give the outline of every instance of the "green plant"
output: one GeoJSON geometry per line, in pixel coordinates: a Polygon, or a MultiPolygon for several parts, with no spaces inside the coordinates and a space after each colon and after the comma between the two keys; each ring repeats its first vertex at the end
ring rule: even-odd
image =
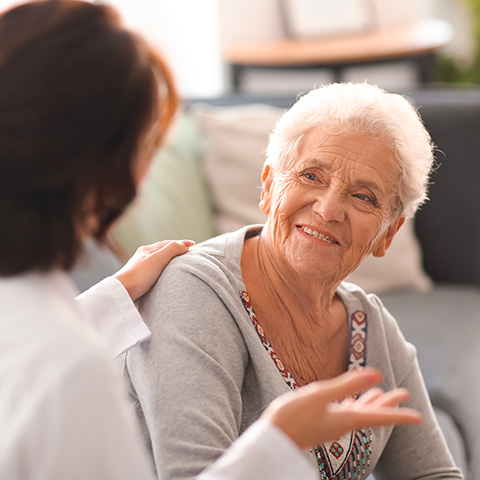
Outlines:
{"type": "Polygon", "coordinates": [[[471,64],[466,67],[458,64],[454,57],[444,55],[439,58],[437,68],[437,77],[439,81],[454,83],[480,83],[480,0],[457,0],[465,5],[468,9],[473,22],[473,31],[475,46],[474,55],[471,64]]]}

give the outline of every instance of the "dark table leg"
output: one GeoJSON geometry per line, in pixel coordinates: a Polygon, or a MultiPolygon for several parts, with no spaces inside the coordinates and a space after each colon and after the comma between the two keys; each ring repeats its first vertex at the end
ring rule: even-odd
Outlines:
{"type": "Polygon", "coordinates": [[[234,93],[239,93],[241,90],[241,83],[243,72],[244,67],[240,65],[232,64],[230,65],[231,77],[231,81],[232,89],[234,93]]]}
{"type": "Polygon", "coordinates": [[[339,83],[343,81],[343,72],[344,68],[343,67],[338,65],[335,65],[331,67],[331,70],[333,74],[333,80],[335,83],[339,83]]]}
{"type": "Polygon", "coordinates": [[[417,79],[420,84],[425,84],[430,83],[435,81],[436,57],[434,53],[430,53],[416,57],[417,69],[417,79]]]}

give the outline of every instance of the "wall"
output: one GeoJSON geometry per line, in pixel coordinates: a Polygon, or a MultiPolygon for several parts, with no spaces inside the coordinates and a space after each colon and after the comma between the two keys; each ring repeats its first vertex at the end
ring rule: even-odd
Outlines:
{"type": "MultiPolygon", "coordinates": [[[[214,96],[229,88],[229,73],[222,63],[221,54],[222,46],[232,42],[274,40],[284,37],[284,29],[278,5],[278,0],[110,0],[109,2],[120,10],[128,24],[137,29],[164,52],[173,69],[180,92],[184,97],[214,96]]],[[[461,0],[371,0],[378,24],[386,26],[412,19],[433,16],[449,20],[453,24],[456,33],[452,42],[445,50],[466,64],[472,59],[473,46],[471,21],[461,0]]],[[[280,74],[256,73],[246,79],[247,91],[306,91],[319,84],[332,81],[329,71],[290,72],[280,74]]],[[[388,88],[408,89],[415,85],[415,74],[408,64],[399,62],[391,66],[352,68],[347,72],[346,79],[354,81],[368,80],[388,88]]],[[[19,2],[10,0],[0,0],[0,10],[19,2]]]]}
{"type": "Polygon", "coordinates": [[[178,88],[181,94],[186,97],[199,96],[214,96],[223,90],[224,83],[220,53],[220,46],[218,10],[218,0],[109,0],[109,3],[119,9],[128,25],[137,29],[162,51],[167,58],[174,72],[178,88]]]}
{"type": "MultiPolygon", "coordinates": [[[[281,0],[227,0],[220,0],[219,9],[221,40],[223,44],[247,41],[266,41],[284,38],[284,29],[279,7],[281,0]]],[[[433,4],[438,0],[390,0],[365,0],[373,12],[377,25],[381,27],[389,26],[429,16],[433,8],[433,4]]]]}
{"type": "MultiPolygon", "coordinates": [[[[264,0],[260,2],[253,0],[245,0],[241,2],[234,0],[221,0],[219,12],[221,45],[240,42],[277,40],[285,37],[282,19],[277,7],[280,0],[264,0]]],[[[455,48],[451,49],[452,53],[462,55],[469,59],[471,55],[471,46],[466,42],[471,38],[468,26],[469,18],[460,4],[461,0],[380,0],[369,0],[378,27],[387,27],[432,16],[447,19],[454,14],[458,31],[464,33],[461,42],[456,41],[455,48]]],[[[244,78],[245,90],[250,91],[276,92],[309,90],[316,85],[332,81],[334,77],[326,70],[286,72],[248,71],[244,78]]],[[[344,79],[351,81],[367,81],[381,85],[385,88],[403,90],[413,88],[416,83],[416,72],[408,62],[397,62],[389,65],[350,68],[345,72],[344,79]]],[[[229,84],[229,72],[226,71],[225,83],[229,84]]]]}

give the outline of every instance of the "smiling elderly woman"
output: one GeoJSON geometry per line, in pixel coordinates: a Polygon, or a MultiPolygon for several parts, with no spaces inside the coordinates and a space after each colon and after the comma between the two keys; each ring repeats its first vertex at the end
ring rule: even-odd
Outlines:
{"type": "Polygon", "coordinates": [[[260,207],[268,216],[265,226],[249,226],[198,245],[184,256],[173,260],[155,287],[140,303],[140,311],[153,330],[152,341],[127,353],[126,374],[157,468],[167,478],[190,478],[213,462],[261,413],[270,401],[290,389],[367,365],[378,368],[383,374],[382,388],[406,387],[411,393],[409,405],[423,413],[423,426],[355,430],[334,442],[313,448],[309,454],[319,469],[319,478],[365,478],[375,469],[376,479],[461,479],[433,415],[413,347],[405,341],[394,319],[377,297],[343,281],[368,255],[383,256],[406,217],[411,217],[426,198],[426,189],[433,160],[431,140],[414,108],[403,98],[368,85],[334,84],[313,91],[301,98],[279,121],[272,135],[263,172],[260,207]]]}

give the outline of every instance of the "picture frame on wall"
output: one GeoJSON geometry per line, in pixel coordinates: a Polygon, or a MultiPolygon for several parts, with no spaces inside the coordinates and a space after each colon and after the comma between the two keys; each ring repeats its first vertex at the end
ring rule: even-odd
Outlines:
{"type": "Polygon", "coordinates": [[[279,0],[283,19],[287,35],[292,38],[302,39],[345,35],[365,32],[373,29],[375,25],[374,7],[371,0],[279,0]]]}

